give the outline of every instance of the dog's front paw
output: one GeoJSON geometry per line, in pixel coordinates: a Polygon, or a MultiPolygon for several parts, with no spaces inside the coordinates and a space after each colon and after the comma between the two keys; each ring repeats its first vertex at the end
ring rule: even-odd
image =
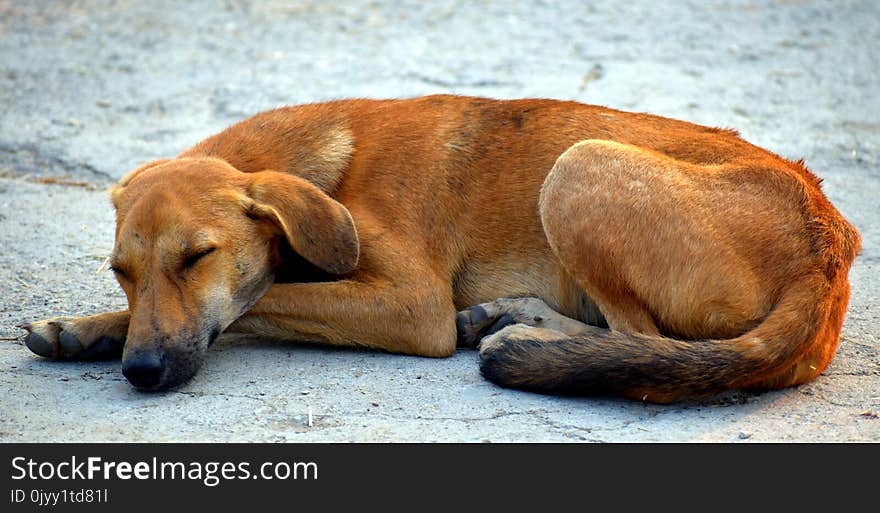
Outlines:
{"type": "Polygon", "coordinates": [[[82,352],[82,346],[77,337],[70,332],[70,318],[56,318],[33,323],[24,323],[18,326],[27,332],[24,342],[31,351],[40,356],[53,359],[60,359],[71,358],[82,352]],[[66,324],[68,329],[64,330],[66,324]]]}
{"type": "Polygon", "coordinates": [[[61,360],[77,359],[85,360],[120,356],[124,342],[124,337],[114,336],[103,334],[93,335],[90,331],[90,318],[78,318],[58,317],[33,323],[24,323],[18,326],[28,332],[24,340],[25,345],[34,353],[40,356],[52,359],[61,360]]]}

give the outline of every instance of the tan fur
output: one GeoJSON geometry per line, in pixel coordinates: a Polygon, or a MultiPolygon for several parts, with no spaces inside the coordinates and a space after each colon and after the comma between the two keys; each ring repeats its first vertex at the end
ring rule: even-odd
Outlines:
{"type": "MultiPolygon", "coordinates": [[[[538,322],[538,332],[499,330],[485,353],[483,373],[501,384],[544,390],[580,378],[583,392],[593,391],[592,361],[619,362],[605,377],[619,380],[609,391],[662,402],[735,388],[775,388],[801,383],[819,375],[834,355],[848,299],[847,272],[859,248],[859,235],[822,194],[818,179],[803,166],[746,143],[732,131],[570,102],[435,96],[404,100],[349,100],[276,109],[245,120],[183,152],[177,159],[147,165],[124,178],[111,194],[118,216],[114,262],[131,309],[124,359],[143,358],[170,346],[193,348],[156,388],[189,379],[216,330],[228,329],[288,339],[363,346],[423,356],[446,356],[453,352],[464,328],[475,339],[491,322],[456,325],[456,311],[499,298],[533,296],[544,304],[507,303],[492,315],[532,320],[546,306],[570,319],[538,322]],[[625,371],[637,365],[648,375],[656,368],[654,379],[638,381],[625,371]],[[710,370],[718,379],[706,388],[699,383],[710,370]],[[713,354],[730,364],[712,372],[713,354]]],[[[36,325],[34,348],[56,347],[58,337],[36,325]]],[[[100,333],[80,334],[84,348],[100,333]]]]}

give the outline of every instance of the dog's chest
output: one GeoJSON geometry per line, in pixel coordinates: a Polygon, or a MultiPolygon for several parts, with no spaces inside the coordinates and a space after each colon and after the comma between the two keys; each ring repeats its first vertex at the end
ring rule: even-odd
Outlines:
{"type": "Polygon", "coordinates": [[[455,305],[458,309],[504,297],[522,297],[529,296],[540,297],[546,300],[555,300],[559,295],[560,270],[557,263],[548,259],[518,258],[512,257],[488,261],[470,261],[464,264],[456,275],[453,282],[453,297],[455,305]]]}

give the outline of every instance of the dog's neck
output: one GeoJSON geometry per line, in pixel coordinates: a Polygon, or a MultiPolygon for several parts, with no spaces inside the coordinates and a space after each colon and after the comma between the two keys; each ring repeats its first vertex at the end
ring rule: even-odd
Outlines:
{"type": "Polygon", "coordinates": [[[354,149],[354,136],[343,115],[334,111],[335,116],[326,116],[318,104],[301,106],[280,108],[253,116],[207,139],[182,153],[179,157],[195,157],[204,156],[221,158],[242,172],[257,172],[269,169],[290,173],[305,179],[332,196],[341,182],[351,160],[354,149]]]}

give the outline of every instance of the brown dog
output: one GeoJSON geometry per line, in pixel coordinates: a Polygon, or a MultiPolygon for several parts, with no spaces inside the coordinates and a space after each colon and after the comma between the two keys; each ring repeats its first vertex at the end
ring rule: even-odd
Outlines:
{"type": "Polygon", "coordinates": [[[459,346],[481,345],[482,373],[500,385],[550,392],[613,393],[648,401],[666,402],[739,388],[778,388],[806,382],[821,374],[836,350],[849,295],[848,270],[860,247],[860,235],[825,198],[818,179],[799,162],[792,162],[747,143],[733,131],[575,103],[546,100],[499,101],[472,97],[435,96],[404,100],[350,100],[283,108],[259,114],[212,136],[174,159],[151,163],[127,175],[110,193],[117,212],[116,244],[110,261],[129,302],[129,311],[74,319],[58,318],[29,325],[26,343],[35,353],[51,358],[89,358],[122,353],[124,375],[139,389],[164,389],[193,377],[207,348],[223,330],[288,339],[361,346],[430,357],[449,356],[459,346]]]}

